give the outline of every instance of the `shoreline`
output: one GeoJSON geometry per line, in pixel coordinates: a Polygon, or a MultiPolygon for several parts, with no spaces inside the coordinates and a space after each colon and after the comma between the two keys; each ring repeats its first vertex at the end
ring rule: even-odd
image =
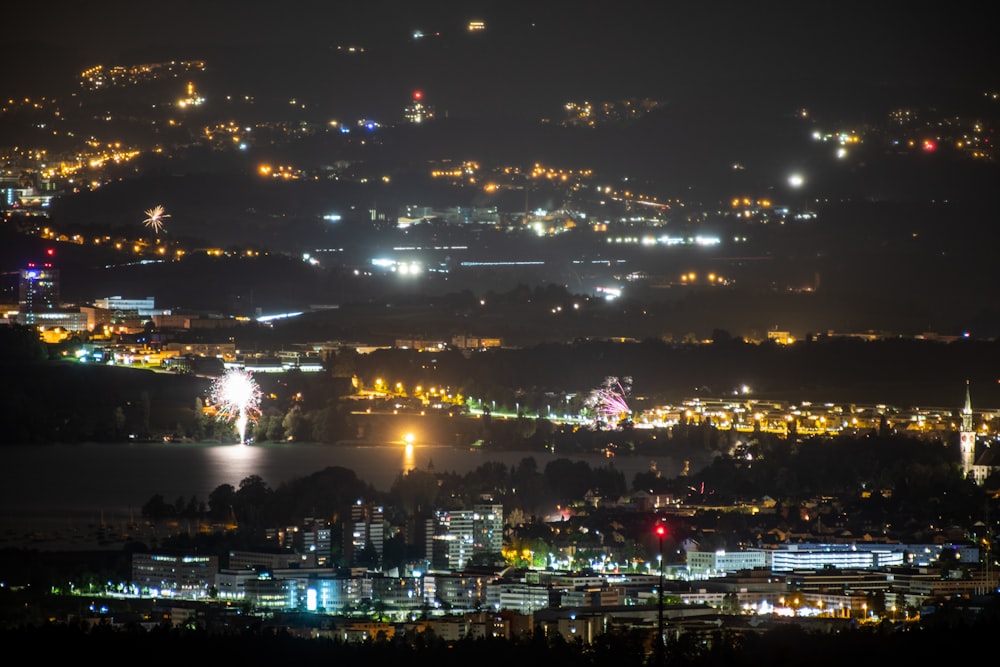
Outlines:
{"type": "Polygon", "coordinates": [[[182,519],[153,522],[147,519],[134,520],[128,514],[110,513],[95,521],[92,517],[79,516],[71,518],[39,517],[26,516],[12,522],[4,521],[4,529],[0,534],[0,549],[13,549],[47,551],[89,551],[98,550],[119,551],[132,542],[153,546],[158,540],[183,534],[212,533],[225,528],[222,524],[207,524],[196,520],[182,519]]]}

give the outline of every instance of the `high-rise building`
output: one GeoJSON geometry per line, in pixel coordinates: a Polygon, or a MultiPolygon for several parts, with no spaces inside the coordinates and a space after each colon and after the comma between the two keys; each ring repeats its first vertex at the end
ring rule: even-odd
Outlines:
{"type": "Polygon", "coordinates": [[[418,90],[413,93],[412,100],[408,106],[404,108],[404,117],[407,122],[417,124],[424,122],[433,118],[435,114],[434,107],[426,104],[423,98],[423,93],[418,90]]]}
{"type": "Polygon", "coordinates": [[[435,513],[436,526],[431,543],[432,553],[428,556],[435,567],[457,570],[463,570],[475,556],[495,556],[501,554],[503,537],[503,505],[491,505],[481,504],[467,510],[441,510],[435,513]]]}
{"type": "Polygon", "coordinates": [[[20,322],[33,326],[42,314],[56,312],[60,306],[60,283],[59,270],[54,268],[50,261],[28,263],[20,272],[19,289],[19,298],[20,322]]]}
{"type": "Polygon", "coordinates": [[[369,502],[358,500],[351,508],[351,514],[350,521],[345,524],[345,533],[343,547],[345,562],[352,565],[356,563],[360,553],[366,550],[373,550],[381,561],[385,543],[385,520],[383,507],[369,502]]]}
{"type": "Polygon", "coordinates": [[[330,566],[332,545],[332,530],[328,522],[310,518],[305,520],[298,534],[301,540],[300,548],[306,553],[314,555],[316,564],[321,567],[330,566]]]}

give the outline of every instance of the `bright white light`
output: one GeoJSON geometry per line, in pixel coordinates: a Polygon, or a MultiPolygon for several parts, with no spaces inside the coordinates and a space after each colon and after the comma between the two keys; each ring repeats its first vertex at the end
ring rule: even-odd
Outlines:
{"type": "Polygon", "coordinates": [[[606,300],[612,300],[620,297],[622,292],[621,288],[613,287],[597,287],[596,290],[599,293],[603,294],[606,300]]]}
{"type": "Polygon", "coordinates": [[[216,379],[211,386],[211,397],[216,406],[219,420],[234,421],[240,438],[240,444],[246,444],[246,430],[249,422],[256,422],[260,414],[261,391],[258,385],[249,372],[239,369],[231,369],[216,379]]]}
{"type": "Polygon", "coordinates": [[[793,174],[789,176],[788,181],[789,185],[794,188],[800,188],[804,183],[804,177],[800,174],[793,174]]]}
{"type": "Polygon", "coordinates": [[[295,312],[289,312],[270,315],[262,315],[257,317],[256,321],[263,323],[269,322],[271,321],[297,317],[303,314],[300,310],[295,312]]]}

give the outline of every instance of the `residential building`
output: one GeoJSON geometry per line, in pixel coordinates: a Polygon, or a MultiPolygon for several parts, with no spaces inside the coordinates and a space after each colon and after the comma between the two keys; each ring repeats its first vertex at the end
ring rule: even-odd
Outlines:
{"type": "Polygon", "coordinates": [[[345,533],[343,543],[344,560],[349,565],[355,565],[361,553],[367,550],[373,551],[380,561],[384,550],[386,524],[383,507],[367,501],[359,500],[351,508],[350,522],[345,522],[345,533]]]}
{"type": "Polygon", "coordinates": [[[471,509],[461,510],[440,510],[435,513],[435,529],[431,538],[431,553],[427,555],[433,566],[439,569],[462,570],[467,567],[476,556],[488,559],[501,554],[503,539],[503,505],[478,504],[471,509]]]}

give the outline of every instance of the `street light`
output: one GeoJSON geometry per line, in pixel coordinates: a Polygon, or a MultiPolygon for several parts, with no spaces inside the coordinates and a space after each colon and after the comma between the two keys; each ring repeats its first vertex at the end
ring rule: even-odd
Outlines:
{"type": "Polygon", "coordinates": [[[659,555],[659,576],[658,599],[658,632],[656,640],[656,663],[660,666],[664,664],[664,658],[663,635],[664,630],[663,615],[663,590],[664,584],[663,561],[663,542],[666,532],[666,527],[661,523],[657,523],[655,530],[658,539],[659,555]]]}

